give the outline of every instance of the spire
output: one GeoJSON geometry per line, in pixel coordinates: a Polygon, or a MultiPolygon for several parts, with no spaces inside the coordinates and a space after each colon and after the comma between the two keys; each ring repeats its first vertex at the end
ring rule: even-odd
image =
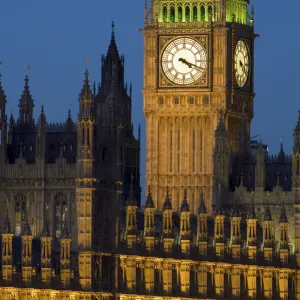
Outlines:
{"type": "Polygon", "coordinates": [[[12,233],[11,225],[9,217],[8,208],[8,200],[7,198],[6,212],[6,216],[3,228],[3,233],[8,234],[12,233]]]}
{"type": "Polygon", "coordinates": [[[223,110],[220,110],[219,113],[219,120],[218,125],[216,129],[215,134],[217,136],[224,136],[222,135],[227,134],[227,130],[226,130],[224,114],[223,110]]]}
{"type": "Polygon", "coordinates": [[[172,210],[172,205],[171,201],[168,186],[166,189],[166,196],[165,201],[163,205],[163,210],[172,210]]]}
{"type": "Polygon", "coordinates": [[[60,238],[63,239],[69,239],[70,237],[70,233],[68,228],[67,213],[67,208],[65,211],[65,215],[63,225],[61,236],[60,238]]]}
{"type": "Polygon", "coordinates": [[[154,203],[152,198],[151,189],[150,185],[149,184],[148,190],[148,194],[145,205],[145,208],[154,208],[154,203]]]}
{"type": "Polygon", "coordinates": [[[112,22],[112,26],[111,41],[114,42],[115,42],[115,25],[113,20],[112,22]]]}
{"type": "Polygon", "coordinates": [[[184,198],[181,206],[181,210],[179,211],[184,212],[189,212],[190,210],[187,200],[187,191],[185,188],[184,193],[184,198]]]}
{"type": "Polygon", "coordinates": [[[286,157],[283,146],[283,140],[281,137],[280,142],[280,150],[277,157],[278,162],[284,163],[285,161],[285,157],[286,157]]]}
{"type": "Polygon", "coordinates": [[[288,223],[287,216],[286,217],[286,212],[284,204],[282,206],[280,218],[280,223],[288,223]]]}
{"type": "Polygon", "coordinates": [[[44,107],[42,104],[41,109],[41,111],[38,122],[38,128],[41,129],[45,127],[46,125],[46,117],[44,113],[44,107]]]}
{"type": "Polygon", "coordinates": [[[68,131],[72,131],[73,127],[74,127],[74,123],[72,119],[71,112],[71,107],[69,107],[68,112],[68,114],[67,119],[65,124],[66,128],[68,131]]]}
{"type": "MultiPolygon", "coordinates": [[[[264,216],[264,221],[272,221],[272,217],[268,201],[268,198],[267,201],[266,208],[264,216]]],[[[268,196],[269,198],[269,193],[268,196]]]]}
{"type": "Polygon", "coordinates": [[[89,84],[89,76],[88,69],[86,69],[85,74],[85,78],[82,90],[81,89],[80,98],[82,100],[91,100],[93,99],[93,95],[89,84]]]}
{"type": "Polygon", "coordinates": [[[2,75],[0,72],[0,105],[5,104],[6,102],[6,97],[5,93],[3,89],[2,82],[2,75]]]}
{"type": "Polygon", "coordinates": [[[28,220],[28,202],[26,202],[26,208],[25,219],[25,223],[22,231],[22,235],[27,236],[31,236],[32,234],[32,233],[28,220]]]}
{"type": "Polygon", "coordinates": [[[202,189],[201,191],[200,200],[200,204],[198,209],[198,213],[201,214],[207,214],[207,209],[205,205],[204,196],[202,189]]]}
{"type": "Polygon", "coordinates": [[[133,187],[133,175],[131,175],[130,193],[129,194],[127,201],[127,206],[136,206],[136,200],[134,196],[133,187]]]}
{"type": "Polygon", "coordinates": [[[32,122],[33,120],[33,112],[34,102],[32,97],[30,93],[29,86],[29,79],[27,74],[26,73],[25,80],[25,84],[24,88],[23,93],[19,101],[19,112],[20,116],[19,118],[21,123],[32,122]]]}
{"type": "Polygon", "coordinates": [[[42,236],[46,237],[50,237],[51,236],[50,231],[50,225],[48,213],[49,211],[49,206],[47,202],[45,210],[44,223],[44,227],[42,232],[42,236]]]}

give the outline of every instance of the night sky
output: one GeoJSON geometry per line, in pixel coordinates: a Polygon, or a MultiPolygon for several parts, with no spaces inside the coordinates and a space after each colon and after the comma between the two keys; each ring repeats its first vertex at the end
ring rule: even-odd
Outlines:
{"type": "MultiPolygon", "coordinates": [[[[143,39],[139,29],[143,27],[144,13],[144,0],[116,0],[112,1],[94,0],[58,0],[44,1],[22,0],[6,1],[2,0],[0,6],[0,58],[3,62],[1,70],[4,89],[8,97],[7,112],[10,116],[11,110],[17,117],[18,109],[17,105],[24,86],[24,77],[26,73],[26,61],[30,66],[29,74],[31,91],[35,101],[35,118],[37,119],[42,104],[44,104],[47,120],[54,122],[62,122],[66,120],[68,107],[71,105],[73,118],[76,118],[78,107],[78,94],[82,86],[87,56],[90,62],[88,66],[91,81],[100,82],[101,55],[107,52],[111,34],[111,23],[114,19],[116,26],[116,39],[120,53],[125,55],[126,80],[133,85],[133,120],[136,126],[140,123],[144,134],[145,124],[142,109],[143,39]]],[[[255,32],[261,35],[256,41],[255,98],[255,116],[252,125],[251,136],[259,135],[267,143],[272,154],[279,152],[280,138],[284,140],[284,147],[287,153],[291,153],[293,141],[293,129],[296,123],[300,104],[300,59],[299,18],[300,2],[293,1],[293,6],[287,7],[278,0],[269,1],[265,0],[255,0],[255,32]]],[[[141,180],[144,185],[144,152],[145,146],[143,135],[141,180]]]]}

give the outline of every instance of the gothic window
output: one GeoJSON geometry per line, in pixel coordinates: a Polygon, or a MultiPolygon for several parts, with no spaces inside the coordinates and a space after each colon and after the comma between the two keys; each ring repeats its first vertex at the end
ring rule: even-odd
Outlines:
{"type": "Polygon", "coordinates": [[[189,22],[190,20],[190,7],[188,6],[186,6],[185,13],[186,17],[186,21],[189,22]]]}
{"type": "Polygon", "coordinates": [[[179,103],[179,98],[177,97],[174,98],[174,102],[177,106],[179,103]]]}
{"type": "Polygon", "coordinates": [[[188,102],[190,104],[194,104],[194,97],[189,97],[188,102]]]}
{"type": "Polygon", "coordinates": [[[170,11],[170,18],[171,22],[174,22],[175,20],[175,10],[174,6],[171,6],[170,11]]]}
{"type": "Polygon", "coordinates": [[[197,21],[197,6],[194,6],[193,9],[193,21],[197,21]]]}
{"type": "Polygon", "coordinates": [[[16,235],[19,235],[26,219],[27,210],[26,205],[27,207],[26,198],[23,194],[18,194],[15,198],[15,215],[16,227],[15,229],[16,235]]]}
{"type": "Polygon", "coordinates": [[[66,217],[67,211],[67,203],[65,195],[61,193],[60,193],[55,196],[55,206],[54,210],[55,216],[55,230],[56,238],[59,238],[61,234],[63,226],[63,223],[66,217]]]}
{"type": "Polygon", "coordinates": [[[210,4],[208,7],[208,16],[209,18],[212,17],[213,12],[212,7],[210,4]]]}
{"type": "Polygon", "coordinates": [[[182,6],[179,6],[178,9],[178,22],[182,22],[182,6]]]}
{"type": "Polygon", "coordinates": [[[166,22],[167,22],[167,8],[165,5],[163,8],[163,21],[166,22]]]}
{"type": "Polygon", "coordinates": [[[202,5],[200,10],[201,12],[201,21],[205,21],[205,7],[203,6],[202,5]]]}
{"type": "Polygon", "coordinates": [[[163,97],[159,97],[159,104],[162,105],[164,104],[164,98],[163,97]]]}

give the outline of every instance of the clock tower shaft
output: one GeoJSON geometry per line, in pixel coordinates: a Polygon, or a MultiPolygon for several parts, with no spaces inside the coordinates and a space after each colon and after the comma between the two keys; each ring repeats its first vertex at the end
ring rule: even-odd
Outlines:
{"type": "MultiPolygon", "coordinates": [[[[216,137],[215,132],[219,122],[221,109],[227,131],[224,145],[237,156],[248,150],[250,131],[250,125],[253,115],[253,43],[254,39],[253,28],[253,18],[248,16],[248,2],[243,0],[215,1],[213,6],[210,1],[184,1],[184,4],[166,0],[153,0],[151,8],[145,8],[144,45],[144,112],[146,119],[146,184],[152,187],[152,193],[157,209],[161,211],[167,186],[172,198],[173,209],[178,212],[186,189],[188,202],[192,212],[196,213],[200,203],[200,195],[203,191],[206,207],[212,210],[216,197],[216,187],[221,185],[222,191],[228,191],[229,173],[228,154],[221,165],[225,165],[223,172],[217,165],[221,159],[215,160],[214,153],[216,137]],[[189,38],[196,41],[202,45],[206,52],[207,58],[207,69],[199,80],[186,85],[173,82],[164,73],[162,66],[162,56],[164,52],[172,42],[180,38],[189,38]],[[235,48],[239,40],[244,40],[250,59],[249,73],[245,85],[241,87],[235,79],[235,48]],[[241,126],[247,131],[241,134],[241,126]]],[[[226,200],[226,192],[221,197],[226,200]]]]}

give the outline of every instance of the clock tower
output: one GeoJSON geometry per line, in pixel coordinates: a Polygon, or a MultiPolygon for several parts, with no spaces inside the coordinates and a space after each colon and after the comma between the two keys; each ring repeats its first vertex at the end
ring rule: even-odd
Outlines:
{"type": "MultiPolygon", "coordinates": [[[[146,182],[152,189],[153,199],[158,210],[162,210],[167,186],[172,198],[173,209],[178,212],[186,189],[190,210],[195,213],[200,205],[201,193],[203,192],[206,206],[211,210],[215,203],[216,186],[221,187],[223,191],[228,191],[229,171],[221,173],[220,169],[230,170],[229,166],[225,167],[219,166],[215,157],[216,128],[223,122],[226,128],[224,138],[228,153],[239,154],[249,145],[250,125],[253,115],[254,38],[254,13],[248,14],[249,0],[181,0],[152,0],[151,7],[145,7],[144,46],[144,111],[146,119],[146,182]],[[241,136],[241,122],[247,133],[241,136]]],[[[227,154],[227,164],[230,163],[227,154]]]]}

